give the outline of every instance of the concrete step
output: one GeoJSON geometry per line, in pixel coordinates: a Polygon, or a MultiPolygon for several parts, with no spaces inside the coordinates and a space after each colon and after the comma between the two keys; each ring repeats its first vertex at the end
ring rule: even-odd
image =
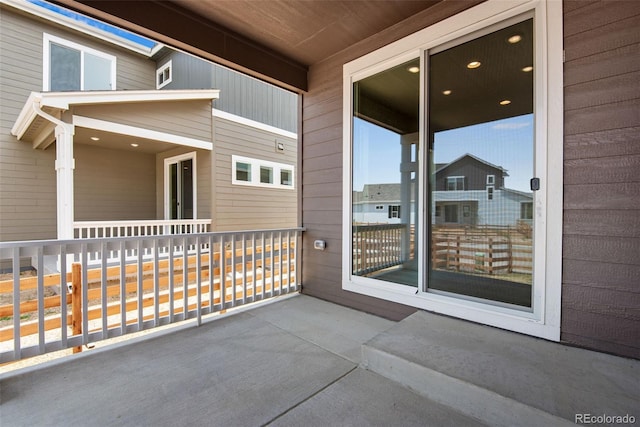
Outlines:
{"type": "MultiPolygon", "coordinates": [[[[573,425],[577,422],[602,416],[634,417],[640,420],[640,361],[618,357],[563,345],[486,326],[419,311],[378,335],[363,345],[362,366],[412,389],[431,400],[451,407],[464,414],[494,426],[547,426],[573,425]]],[[[609,417],[604,423],[617,421],[609,417]]]]}

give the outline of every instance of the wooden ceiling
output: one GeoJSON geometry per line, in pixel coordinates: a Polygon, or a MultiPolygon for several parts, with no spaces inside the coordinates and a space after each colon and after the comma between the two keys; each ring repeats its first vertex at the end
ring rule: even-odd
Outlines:
{"type": "Polygon", "coordinates": [[[306,74],[309,66],[315,64],[372,35],[434,5],[442,0],[234,0],[141,0],[134,1],[107,0],[52,0],[56,3],[102,20],[134,31],[167,44],[293,89],[307,90],[306,74]]]}

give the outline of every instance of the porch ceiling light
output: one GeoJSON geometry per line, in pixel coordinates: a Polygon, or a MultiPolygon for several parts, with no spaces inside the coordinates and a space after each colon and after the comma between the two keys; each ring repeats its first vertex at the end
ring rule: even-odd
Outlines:
{"type": "Polygon", "coordinates": [[[467,68],[471,69],[475,69],[480,67],[481,66],[481,62],[477,61],[473,61],[467,64],[467,68]]]}
{"type": "Polygon", "coordinates": [[[534,69],[533,68],[532,66],[527,66],[521,69],[523,70],[521,71],[526,72],[530,72],[534,69]]]}
{"type": "Polygon", "coordinates": [[[135,148],[136,147],[137,147],[140,145],[136,143],[131,143],[130,145],[135,148]]]}
{"type": "Polygon", "coordinates": [[[99,141],[100,139],[101,138],[97,137],[94,136],[89,138],[94,141],[99,141]]]}
{"type": "Polygon", "coordinates": [[[503,106],[509,105],[511,102],[510,100],[506,99],[499,102],[499,104],[503,106]]]}
{"type": "Polygon", "coordinates": [[[421,69],[417,66],[411,66],[407,68],[407,71],[411,72],[409,73],[414,73],[414,74],[419,72],[420,70],[421,69]]]}
{"type": "Polygon", "coordinates": [[[451,94],[453,92],[450,90],[445,90],[442,92],[444,95],[448,95],[447,96],[451,94]]]}
{"type": "Polygon", "coordinates": [[[519,34],[514,34],[507,39],[507,42],[511,44],[515,44],[521,41],[522,40],[522,36],[519,34]]]}

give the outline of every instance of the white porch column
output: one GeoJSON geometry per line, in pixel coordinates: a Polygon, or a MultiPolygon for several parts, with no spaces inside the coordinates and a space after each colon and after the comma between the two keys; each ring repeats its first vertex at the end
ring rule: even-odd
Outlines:
{"type": "MultiPolygon", "coordinates": [[[[402,247],[402,258],[406,263],[409,258],[410,249],[411,223],[412,212],[411,207],[411,202],[412,194],[411,189],[412,185],[411,176],[412,172],[417,172],[416,167],[416,163],[412,161],[411,156],[412,146],[416,141],[416,134],[401,135],[401,164],[400,168],[401,176],[401,206],[400,213],[401,223],[406,225],[403,238],[402,247]]],[[[417,187],[417,181],[413,186],[417,187]]],[[[417,198],[415,202],[417,203],[417,198]]]]}
{"type": "Polygon", "coordinates": [[[75,129],[73,125],[65,123],[63,124],[58,124],[55,129],[56,143],[56,157],[55,164],[57,183],[57,239],[74,239],[74,234],[73,224],[74,222],[74,175],[75,161],[73,157],[73,140],[75,129]]]}

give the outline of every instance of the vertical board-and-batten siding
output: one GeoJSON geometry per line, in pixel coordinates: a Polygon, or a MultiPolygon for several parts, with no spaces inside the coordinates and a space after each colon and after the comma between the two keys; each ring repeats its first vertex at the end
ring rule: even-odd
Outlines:
{"type": "Polygon", "coordinates": [[[640,357],[640,211],[640,33],[640,5],[633,1],[578,2],[564,2],[565,92],[564,207],[563,285],[561,339],[567,342],[636,358],[640,357]]]}
{"type": "Polygon", "coordinates": [[[297,161],[297,139],[219,117],[214,117],[214,150],[215,164],[214,177],[215,187],[214,192],[215,201],[214,230],[221,231],[278,228],[288,228],[297,226],[297,193],[295,189],[285,189],[238,185],[232,184],[232,155],[290,165],[294,168],[294,180],[299,172],[297,161]],[[277,152],[275,147],[276,141],[284,144],[284,152],[277,152]]]}
{"type": "Polygon", "coordinates": [[[220,89],[220,98],[215,101],[215,108],[219,110],[291,132],[297,133],[297,108],[298,96],[294,93],[227,68],[178,51],[173,51],[157,59],[158,68],[170,60],[172,60],[172,81],[163,89],[220,89]]]}
{"type": "Polygon", "coordinates": [[[43,91],[43,36],[44,32],[117,56],[117,86],[118,90],[135,89],[153,89],[155,66],[153,62],[140,55],[94,39],[50,22],[19,12],[7,5],[0,4],[0,54],[2,59],[0,69],[0,241],[56,238],[56,200],[55,147],[51,147],[47,150],[34,150],[29,143],[18,141],[11,133],[11,129],[30,93],[43,91]]]}
{"type": "Polygon", "coordinates": [[[303,95],[303,150],[302,157],[303,179],[302,214],[303,224],[306,228],[303,252],[303,291],[308,294],[392,319],[400,319],[414,312],[413,308],[342,290],[342,143],[342,65],[350,61],[471,7],[480,1],[468,2],[442,2],[335,55],[324,62],[312,66],[309,73],[309,92],[303,95]],[[317,238],[327,241],[327,248],[323,251],[313,250],[313,243],[317,238]]]}

